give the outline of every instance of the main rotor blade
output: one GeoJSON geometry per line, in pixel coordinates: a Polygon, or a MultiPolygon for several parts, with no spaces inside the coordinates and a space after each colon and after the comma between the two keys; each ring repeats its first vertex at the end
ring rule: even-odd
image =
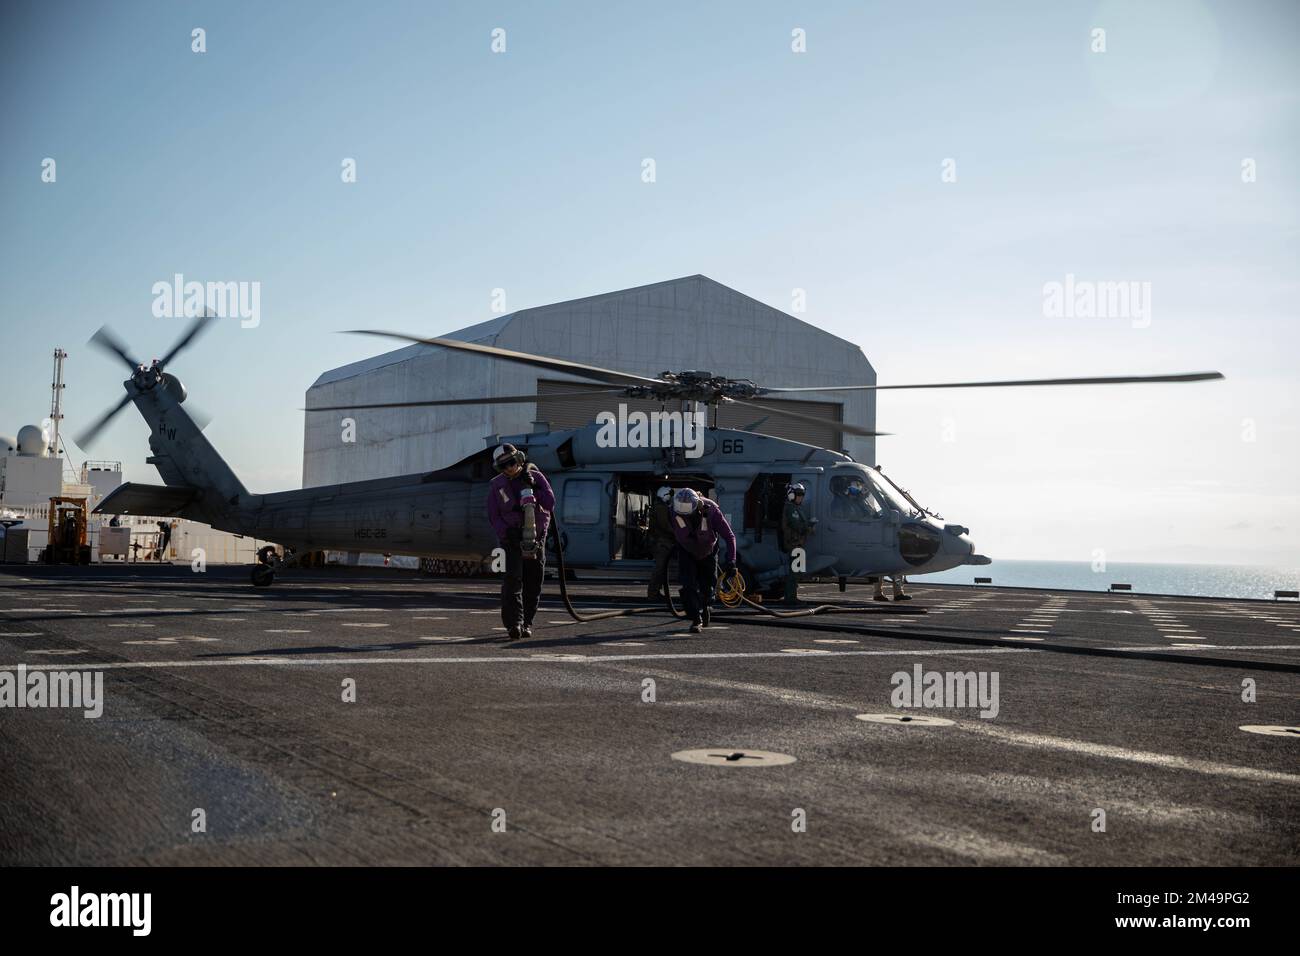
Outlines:
{"type": "Polygon", "coordinates": [[[195,318],[188,329],[159,363],[164,369],[182,351],[188,347],[198,336],[208,328],[215,317],[205,309],[204,314],[195,318]]]}
{"type": "Polygon", "coordinates": [[[553,371],[579,376],[612,385],[644,385],[663,386],[662,380],[597,367],[555,358],[547,357],[490,346],[444,338],[424,338],[403,333],[377,330],[345,330],[352,334],[363,334],[392,338],[414,343],[439,346],[516,362],[553,371]]]}
{"type": "Polygon", "coordinates": [[[117,355],[128,367],[133,374],[139,363],[130,356],[125,347],[112,333],[108,325],[103,325],[96,331],[88,341],[102,350],[117,355]]]}
{"type": "Polygon", "coordinates": [[[1085,385],[1125,384],[1144,383],[1181,383],[1224,379],[1222,373],[1215,371],[1164,375],[1092,377],[947,383],[887,385],[859,385],[779,388],[760,388],[760,394],[861,390],[942,389],[953,388],[1027,386],[1085,385]]]}
{"type": "Polygon", "coordinates": [[[745,406],[762,410],[772,415],[780,416],[823,426],[830,426],[837,430],[861,436],[868,437],[886,436],[893,433],[878,432],[863,428],[849,423],[836,421],[832,419],[791,412],[784,408],[779,408],[736,399],[727,399],[729,403],[745,406]]]}
{"type": "Polygon", "coordinates": [[[596,395],[620,395],[625,393],[626,389],[594,389],[586,391],[558,392],[540,394],[422,401],[350,405],[323,406],[302,409],[309,412],[352,410],[382,408],[397,408],[495,404],[500,403],[525,403],[551,398],[581,398],[596,395]]]}
{"type": "Polygon", "coordinates": [[[88,449],[108,422],[121,411],[131,402],[133,395],[127,393],[117,405],[111,408],[90,425],[73,436],[75,443],[83,449],[88,449]]]}

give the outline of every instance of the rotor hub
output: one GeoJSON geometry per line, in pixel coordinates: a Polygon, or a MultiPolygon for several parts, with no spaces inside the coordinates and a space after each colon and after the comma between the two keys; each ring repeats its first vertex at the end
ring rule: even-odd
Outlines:
{"type": "Polygon", "coordinates": [[[763,390],[750,380],[738,380],[715,375],[706,371],[691,370],[679,372],[666,371],[660,374],[661,384],[629,387],[627,393],[629,397],[648,398],[663,402],[672,401],[692,401],[710,404],[715,404],[732,399],[745,400],[757,397],[763,390]]]}

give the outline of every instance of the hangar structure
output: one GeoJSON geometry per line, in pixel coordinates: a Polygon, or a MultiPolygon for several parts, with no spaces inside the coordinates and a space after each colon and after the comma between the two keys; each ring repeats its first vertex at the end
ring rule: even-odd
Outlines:
{"type": "MultiPolygon", "coordinates": [[[[666,371],[701,370],[768,386],[875,385],[877,374],[858,346],[699,274],[687,277],[514,312],[442,336],[650,376],[666,371]]],[[[544,398],[536,403],[366,410],[305,415],[303,487],[415,473],[445,467],[482,448],[497,436],[578,427],[625,401],[630,409],[658,410],[658,403],[598,395],[586,398],[544,398]],[[345,441],[345,417],[355,420],[354,441],[345,441]]],[[[324,372],[307,391],[306,407],[583,391],[606,387],[516,363],[415,344],[324,372]]],[[[839,450],[869,464],[875,461],[874,439],[843,434],[831,424],[824,428],[746,407],[722,405],[716,424],[769,434],[839,450]]],[[[763,403],[874,429],[876,407],[874,391],[802,393],[799,401],[764,397],[763,403]]],[[[411,334],[438,336],[435,329],[397,328],[411,334]]]]}

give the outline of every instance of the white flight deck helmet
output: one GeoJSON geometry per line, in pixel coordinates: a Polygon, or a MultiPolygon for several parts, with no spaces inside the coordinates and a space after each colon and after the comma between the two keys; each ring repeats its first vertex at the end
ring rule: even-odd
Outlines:
{"type": "Polygon", "coordinates": [[[787,486],[787,500],[792,501],[798,496],[806,494],[806,487],[801,483],[794,483],[787,486]]]}
{"type": "Polygon", "coordinates": [[[656,493],[656,497],[665,504],[669,503],[672,497],[673,492],[671,486],[661,486],[656,493]]]}
{"type": "Polygon", "coordinates": [[[682,516],[686,516],[694,513],[700,505],[700,498],[693,489],[683,488],[676,492],[672,506],[675,513],[682,516]]]}
{"type": "Polygon", "coordinates": [[[497,471],[502,472],[512,463],[523,464],[525,459],[523,454],[513,445],[508,443],[498,446],[493,453],[493,462],[497,471]]]}

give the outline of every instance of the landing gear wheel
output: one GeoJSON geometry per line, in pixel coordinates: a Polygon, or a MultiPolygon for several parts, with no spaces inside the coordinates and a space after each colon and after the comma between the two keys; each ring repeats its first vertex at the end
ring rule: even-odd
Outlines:
{"type": "Polygon", "coordinates": [[[257,553],[257,562],[252,569],[251,578],[253,585],[257,587],[266,587],[272,584],[279,559],[275,546],[267,545],[259,549],[257,553]]]}

